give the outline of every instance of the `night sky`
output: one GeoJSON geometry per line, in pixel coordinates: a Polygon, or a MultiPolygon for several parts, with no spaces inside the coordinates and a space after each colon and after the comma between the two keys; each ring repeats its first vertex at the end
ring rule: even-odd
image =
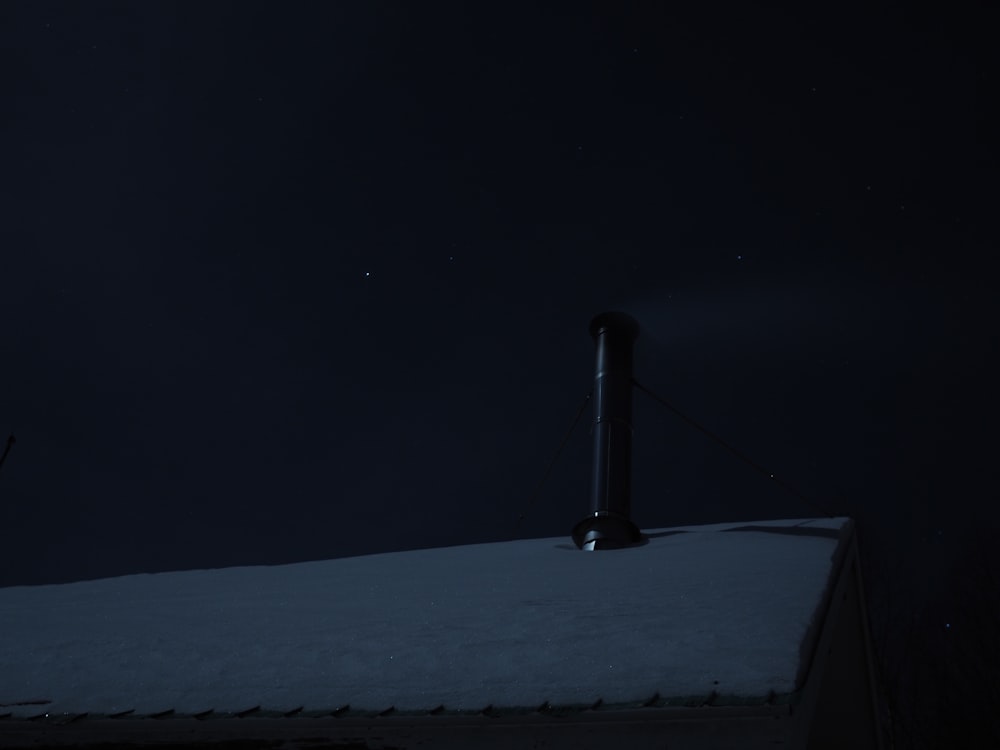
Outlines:
{"type": "Polygon", "coordinates": [[[998,85],[983,57],[996,18],[912,7],[781,11],[754,4],[544,4],[29,2],[0,5],[0,439],[17,436],[0,471],[0,585],[53,583],[142,572],[300,561],[393,550],[567,534],[588,509],[589,411],[535,498],[536,490],[592,383],[593,345],[586,324],[604,309],[626,310],[641,324],[636,379],[809,499],[784,490],[641,393],[636,393],[633,518],[641,527],[838,513],[858,519],[873,601],[900,590],[935,634],[958,615],[953,570],[966,569],[997,525],[996,292],[991,235],[997,162],[986,105],[998,85]]]}

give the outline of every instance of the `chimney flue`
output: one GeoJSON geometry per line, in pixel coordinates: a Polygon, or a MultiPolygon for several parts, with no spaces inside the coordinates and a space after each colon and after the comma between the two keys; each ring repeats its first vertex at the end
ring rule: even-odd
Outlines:
{"type": "Polygon", "coordinates": [[[596,345],[596,360],[594,393],[594,452],[591,494],[591,514],[574,526],[572,533],[574,541],[580,549],[589,550],[615,549],[630,546],[642,540],[641,532],[630,519],[632,416],[632,349],[639,332],[638,322],[622,312],[604,312],[591,321],[589,329],[596,345]]]}

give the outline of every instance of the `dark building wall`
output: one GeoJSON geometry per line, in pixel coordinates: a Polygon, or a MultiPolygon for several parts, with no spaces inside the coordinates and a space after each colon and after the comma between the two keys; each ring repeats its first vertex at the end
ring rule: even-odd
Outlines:
{"type": "Polygon", "coordinates": [[[835,618],[829,623],[832,627],[831,637],[819,646],[826,650],[816,661],[823,665],[821,681],[808,735],[807,750],[831,750],[845,748],[860,750],[878,750],[881,746],[876,714],[869,648],[868,627],[863,607],[860,574],[857,555],[852,553],[845,562],[840,584],[834,593],[835,618]]]}

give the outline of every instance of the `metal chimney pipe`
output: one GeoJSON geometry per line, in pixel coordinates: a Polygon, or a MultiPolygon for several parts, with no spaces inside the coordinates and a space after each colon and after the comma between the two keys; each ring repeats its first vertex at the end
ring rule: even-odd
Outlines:
{"type": "Polygon", "coordinates": [[[642,540],[641,532],[630,519],[632,418],[632,349],[639,332],[639,325],[632,317],[620,312],[604,312],[591,321],[589,329],[596,345],[596,360],[594,394],[594,454],[591,494],[591,514],[575,525],[572,532],[573,540],[581,550],[617,549],[635,544],[642,540]]]}

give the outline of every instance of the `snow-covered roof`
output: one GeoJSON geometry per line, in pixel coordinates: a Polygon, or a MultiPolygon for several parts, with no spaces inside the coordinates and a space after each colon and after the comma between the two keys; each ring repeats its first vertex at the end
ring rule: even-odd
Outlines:
{"type": "Polygon", "coordinates": [[[648,530],[646,545],[615,551],[580,552],[563,537],[390,553],[299,564],[136,575],[70,584],[0,588],[0,714],[134,714],[269,711],[327,712],[348,704],[353,710],[456,711],[551,705],[627,704],[653,700],[662,705],[700,695],[714,706],[767,699],[780,701],[799,687],[833,576],[852,527],[848,518],[752,522],[648,530]]]}

